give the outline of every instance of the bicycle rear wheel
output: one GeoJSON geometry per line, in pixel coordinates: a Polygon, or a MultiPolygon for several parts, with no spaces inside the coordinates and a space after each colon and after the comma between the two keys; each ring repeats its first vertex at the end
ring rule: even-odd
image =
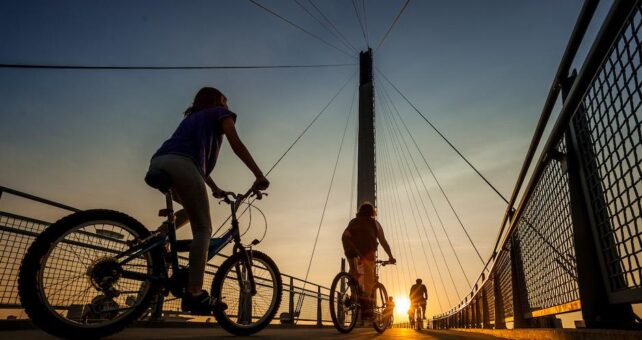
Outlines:
{"type": "Polygon", "coordinates": [[[388,296],[385,286],[377,281],[372,293],[371,298],[373,309],[373,326],[378,333],[383,333],[389,324],[389,320],[386,315],[386,310],[387,306],[388,296]]]}
{"type": "Polygon", "coordinates": [[[161,253],[156,249],[136,257],[122,265],[115,256],[129,249],[131,242],[149,236],[148,230],[136,220],[122,213],[106,210],[86,210],[63,218],[50,226],[35,239],[25,256],[20,269],[18,285],[21,304],[33,322],[43,330],[58,337],[84,339],[104,337],[119,331],[138,318],[146,311],[159,288],[158,282],[144,277],[161,275],[162,263],[161,253]],[[140,274],[140,279],[127,278],[123,271],[140,274]]]}
{"type": "Polygon", "coordinates": [[[422,330],[423,326],[423,319],[422,315],[423,315],[422,307],[418,306],[415,311],[415,315],[416,321],[415,320],[417,330],[422,330]]]}
{"type": "Polygon", "coordinates": [[[355,327],[360,310],[359,299],[359,291],[358,286],[354,279],[346,272],[341,272],[335,276],[332,283],[330,293],[330,312],[333,323],[336,329],[342,333],[349,333],[355,327]]]}
{"type": "Polygon", "coordinates": [[[221,327],[232,334],[245,336],[253,334],[265,328],[273,319],[281,303],[282,295],[282,284],[281,275],[277,266],[270,257],[260,251],[251,251],[251,268],[248,267],[244,258],[245,254],[241,252],[235,254],[223,262],[216,273],[212,286],[212,295],[218,303],[224,303],[228,308],[215,307],[214,315],[221,327]],[[252,296],[249,281],[249,269],[253,273],[256,289],[256,294],[252,296]]]}

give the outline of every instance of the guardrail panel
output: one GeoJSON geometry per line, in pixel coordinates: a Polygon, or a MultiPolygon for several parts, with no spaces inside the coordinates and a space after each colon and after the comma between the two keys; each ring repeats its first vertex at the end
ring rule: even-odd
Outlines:
{"type": "Polygon", "coordinates": [[[18,219],[15,215],[7,214],[8,215],[0,214],[0,249],[3,249],[0,253],[0,305],[8,307],[11,306],[20,306],[17,288],[17,281],[20,264],[25,252],[34,239],[33,234],[37,234],[46,228],[46,224],[40,223],[34,220],[18,219]],[[9,228],[16,228],[24,231],[24,233],[19,233],[11,232],[9,228]]]}
{"type": "Polygon", "coordinates": [[[524,285],[526,298],[524,302],[528,311],[532,312],[541,309],[564,304],[578,299],[579,295],[573,236],[573,227],[571,217],[568,175],[563,165],[563,155],[567,152],[563,138],[557,149],[560,159],[549,161],[526,206],[520,218],[514,236],[519,238],[522,261],[520,261],[525,280],[524,285]]]}
{"type": "Polygon", "coordinates": [[[586,113],[586,123],[574,125],[585,129],[579,136],[587,136],[588,140],[582,140],[581,144],[590,145],[590,149],[583,150],[582,155],[591,194],[602,254],[605,259],[610,292],[614,293],[638,289],[638,294],[630,295],[630,302],[642,300],[642,203],[642,114],[640,107],[642,100],[641,44],[642,30],[642,11],[638,7],[626,25],[618,40],[613,46],[591,86],[584,97],[582,103],[586,113]]]}
{"type": "MultiPolygon", "coordinates": [[[[22,259],[35,237],[47,227],[49,223],[0,211],[0,247],[4,250],[0,254],[0,293],[0,308],[21,308],[17,288],[17,277],[22,259]]],[[[318,319],[317,311],[320,288],[321,294],[321,321],[325,323],[331,323],[329,311],[328,294],[330,289],[311,283],[307,283],[304,291],[302,280],[294,278],[294,303],[295,309],[299,298],[303,293],[304,297],[300,312],[294,318],[304,323],[317,323],[318,319]]],[[[82,235],[88,239],[76,240],[78,244],[66,245],[68,247],[74,247],[74,251],[80,251],[84,255],[90,256],[94,254],[103,253],[109,248],[115,248],[113,244],[103,245],[100,250],[94,249],[93,244],[101,245],[101,241],[92,240],[93,234],[82,235]]],[[[170,296],[163,302],[163,313],[167,316],[177,316],[181,314],[180,299],[170,296]]],[[[275,322],[279,322],[280,313],[288,312],[290,276],[282,275],[283,285],[283,296],[281,305],[275,317],[275,322]]],[[[204,288],[210,289],[213,278],[218,268],[217,264],[207,263],[204,281],[204,288]]],[[[78,264],[72,250],[58,256],[59,262],[66,259],[67,266],[77,266],[78,264]]],[[[187,259],[179,256],[179,263],[187,266],[187,259]]],[[[215,258],[215,263],[220,262],[224,259],[220,255],[215,258]]],[[[72,299],[74,296],[60,296],[59,299],[72,299]]]]}

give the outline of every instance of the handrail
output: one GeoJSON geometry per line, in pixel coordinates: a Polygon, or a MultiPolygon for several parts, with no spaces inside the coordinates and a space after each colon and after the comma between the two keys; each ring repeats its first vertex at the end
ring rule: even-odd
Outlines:
{"type": "MultiPolygon", "coordinates": [[[[484,283],[490,276],[484,278],[486,270],[490,274],[495,266],[498,253],[497,248],[499,244],[505,245],[514,231],[537,183],[543,174],[550,156],[566,129],[572,116],[580,104],[585,93],[592,83],[595,75],[598,71],[625,23],[625,18],[629,16],[634,9],[637,1],[616,0],[605,18],[602,26],[563,105],[560,113],[550,133],[531,177],[521,198],[517,209],[513,210],[514,197],[520,190],[523,179],[519,179],[511,198],[511,202],[504,216],[499,234],[491,256],[475,282],[475,289],[454,308],[433,318],[438,319],[453,314],[466,306],[469,295],[474,296],[484,283]],[[502,239],[502,233],[510,217],[510,224],[502,239]],[[488,267],[492,261],[492,266],[488,267]]],[[[569,43],[574,45],[576,50],[580,43],[574,41],[581,33],[577,31],[579,23],[583,26],[585,31],[588,24],[584,22],[584,16],[592,16],[595,9],[592,5],[593,0],[587,0],[583,8],[569,43]]],[[[555,84],[564,64],[573,62],[562,60],[549,95],[554,92],[556,97],[551,99],[554,104],[559,94],[559,89],[553,89],[560,86],[555,84]]],[[[542,135],[538,136],[540,124],[539,123],[528,153],[532,149],[537,149],[542,135]],[[537,145],[532,145],[537,139],[537,145]]],[[[527,172],[532,157],[527,154],[522,170],[527,172]]],[[[571,52],[568,45],[563,58],[569,57],[571,52]]],[[[550,102],[548,97],[545,106],[550,102]]],[[[550,111],[546,114],[550,117],[550,111]]]]}
{"type": "Polygon", "coordinates": [[[73,212],[77,212],[82,210],[67,205],[50,200],[23,192],[17,190],[2,186],[0,186],[0,195],[5,192],[16,196],[28,199],[65,210],[73,212]]]}
{"type": "MultiPolygon", "coordinates": [[[[516,183],[500,226],[492,252],[474,283],[480,287],[484,280],[484,273],[490,273],[494,266],[494,261],[498,253],[497,249],[502,238],[508,220],[515,211],[514,205],[533,158],[538,147],[551,114],[560,93],[562,83],[568,74],[572,63],[575,57],[599,3],[599,0],[586,0],[580,12],[555,75],[548,94],[541,112],[539,120],[535,130],[516,183]]],[[[462,305],[463,300],[458,305],[462,305]]],[[[527,195],[528,191],[523,196],[527,195]]]]}
{"type": "Polygon", "coordinates": [[[573,61],[577,53],[582,41],[599,3],[599,0],[586,0],[581,10],[568,42],[567,46],[557,70],[544,105],[521,169],[516,183],[512,193],[497,236],[492,255],[494,257],[506,224],[514,209],[514,205],[534,156],[539,145],[550,116],[559,96],[562,82],[566,79],[573,61]]]}

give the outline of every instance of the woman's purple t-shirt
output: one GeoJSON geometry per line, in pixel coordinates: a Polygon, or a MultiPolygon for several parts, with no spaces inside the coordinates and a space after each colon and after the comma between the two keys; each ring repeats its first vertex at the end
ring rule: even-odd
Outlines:
{"type": "Polygon", "coordinates": [[[209,176],[215,165],[219,152],[222,141],[223,133],[220,121],[224,118],[231,117],[236,121],[236,114],[222,107],[218,106],[216,107],[204,109],[190,114],[183,119],[171,137],[161,145],[152,158],[162,155],[169,154],[177,154],[186,156],[190,158],[195,162],[201,173],[205,177],[209,176]]]}

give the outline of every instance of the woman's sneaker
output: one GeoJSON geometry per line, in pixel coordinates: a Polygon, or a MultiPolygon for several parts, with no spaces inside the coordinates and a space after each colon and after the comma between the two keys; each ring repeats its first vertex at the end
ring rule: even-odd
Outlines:
{"type": "Polygon", "coordinates": [[[186,293],[182,298],[181,307],[182,311],[186,312],[190,312],[196,315],[212,315],[213,306],[211,298],[206,291],[202,291],[199,295],[194,295],[190,293],[186,293]]]}

